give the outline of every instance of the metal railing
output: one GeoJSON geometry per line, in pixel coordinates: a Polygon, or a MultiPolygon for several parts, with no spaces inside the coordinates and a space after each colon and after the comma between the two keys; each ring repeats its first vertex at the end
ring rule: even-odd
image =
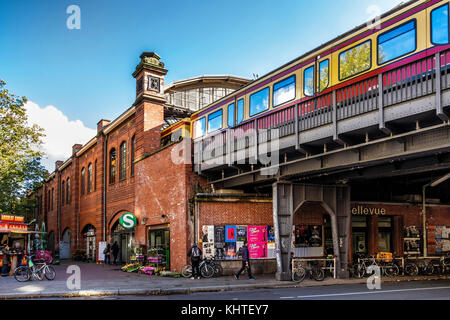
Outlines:
{"type": "MultiPolygon", "coordinates": [[[[333,124],[337,134],[337,122],[346,119],[358,116],[398,104],[433,94],[441,96],[441,91],[450,88],[450,49],[443,52],[437,53],[380,74],[318,96],[291,106],[272,112],[233,128],[229,128],[219,133],[194,141],[198,163],[241,150],[256,146],[261,143],[268,142],[275,138],[282,138],[326,125],[333,124]],[[437,77],[436,60],[440,60],[440,73],[441,77],[437,77]]],[[[437,99],[437,109],[441,108],[441,99],[437,99]]]]}

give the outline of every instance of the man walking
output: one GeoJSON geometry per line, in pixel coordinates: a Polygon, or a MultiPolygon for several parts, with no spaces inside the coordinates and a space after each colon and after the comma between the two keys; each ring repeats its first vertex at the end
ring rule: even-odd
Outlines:
{"type": "Polygon", "coordinates": [[[194,243],[189,251],[188,250],[187,256],[190,257],[191,261],[193,275],[192,275],[191,279],[196,279],[194,278],[200,279],[200,273],[199,266],[202,254],[202,251],[198,247],[196,243],[194,243]]]}
{"type": "Polygon", "coordinates": [[[103,253],[104,253],[104,265],[108,264],[109,266],[111,263],[111,245],[108,243],[103,253]]]}
{"type": "Polygon", "coordinates": [[[244,245],[241,249],[242,261],[242,267],[239,271],[235,276],[235,279],[238,280],[241,273],[247,268],[247,269],[249,280],[257,280],[252,276],[251,272],[251,268],[249,258],[248,241],[246,241],[245,240],[244,245]]]}
{"type": "Polygon", "coordinates": [[[119,252],[119,248],[118,243],[116,240],[113,245],[111,247],[112,252],[114,261],[113,262],[115,266],[117,263],[117,257],[119,252]]]}

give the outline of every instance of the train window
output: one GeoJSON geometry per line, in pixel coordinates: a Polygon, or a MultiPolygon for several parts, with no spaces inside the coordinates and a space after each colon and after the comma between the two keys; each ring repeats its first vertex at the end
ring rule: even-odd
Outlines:
{"type": "Polygon", "coordinates": [[[250,96],[250,117],[260,113],[268,109],[269,109],[269,99],[270,89],[266,88],[250,96]]]}
{"type": "Polygon", "coordinates": [[[238,101],[237,112],[237,124],[240,124],[244,119],[244,99],[242,99],[238,101]]]}
{"type": "Polygon", "coordinates": [[[220,110],[213,113],[208,116],[208,133],[218,130],[222,129],[223,121],[223,111],[221,108],[220,110]]]}
{"type": "Polygon", "coordinates": [[[328,59],[323,61],[319,64],[319,73],[320,71],[319,78],[319,90],[320,92],[327,88],[329,85],[329,61],[328,59]]]}
{"type": "Polygon", "coordinates": [[[432,44],[438,45],[447,44],[449,43],[449,4],[445,5],[435,9],[431,13],[431,32],[432,44]]]}
{"type": "Polygon", "coordinates": [[[311,66],[311,67],[305,70],[304,73],[304,95],[307,96],[313,96],[314,94],[314,66],[311,66]]]}
{"type": "Polygon", "coordinates": [[[233,103],[228,106],[227,119],[228,127],[233,127],[235,124],[235,104],[233,103]]]}
{"type": "Polygon", "coordinates": [[[372,65],[372,52],[371,48],[372,46],[371,39],[367,41],[349,49],[343,52],[339,56],[339,78],[341,81],[361,73],[370,69],[372,65]]]}
{"type": "Polygon", "coordinates": [[[390,61],[403,56],[416,50],[416,20],[413,20],[387,32],[383,34],[378,37],[378,64],[383,64],[390,61]]]}
{"type": "Polygon", "coordinates": [[[195,138],[197,138],[202,137],[205,133],[206,122],[206,118],[204,116],[203,118],[196,121],[195,124],[195,138]]]}
{"type": "Polygon", "coordinates": [[[295,99],[296,93],[296,80],[295,75],[285,79],[282,81],[275,84],[273,88],[273,106],[275,107],[292,100],[295,99]]]}

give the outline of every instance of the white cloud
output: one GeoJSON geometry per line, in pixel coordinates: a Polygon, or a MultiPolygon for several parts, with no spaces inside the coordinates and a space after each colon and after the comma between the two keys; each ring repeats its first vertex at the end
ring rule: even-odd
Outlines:
{"type": "Polygon", "coordinates": [[[29,100],[25,106],[28,116],[28,120],[30,124],[36,124],[45,130],[46,137],[43,138],[43,151],[45,152],[47,159],[43,159],[43,165],[52,173],[55,168],[55,161],[59,160],[66,161],[72,154],[72,146],[75,144],[85,144],[97,134],[96,130],[86,127],[81,120],[72,121],[59,110],[55,107],[50,105],[43,108],[29,100]]]}

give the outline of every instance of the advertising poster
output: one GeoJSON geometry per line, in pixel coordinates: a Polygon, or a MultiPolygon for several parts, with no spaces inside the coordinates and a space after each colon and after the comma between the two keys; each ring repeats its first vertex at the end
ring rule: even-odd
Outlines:
{"type": "Polygon", "coordinates": [[[107,243],[108,242],[99,242],[98,245],[98,260],[96,261],[103,261],[105,260],[104,253],[103,253],[106,247],[107,243]]]}
{"type": "Polygon", "coordinates": [[[270,243],[275,243],[275,230],[273,226],[268,226],[267,231],[267,242],[270,243]]]}
{"type": "Polygon", "coordinates": [[[237,237],[237,241],[242,242],[246,241],[247,239],[247,226],[237,226],[236,229],[237,237]]]}
{"type": "Polygon", "coordinates": [[[250,259],[254,259],[267,258],[267,226],[248,226],[247,234],[249,245],[250,259]]]}
{"type": "Polygon", "coordinates": [[[226,226],[225,229],[225,242],[236,242],[237,238],[236,237],[236,226],[226,226]]]}
{"type": "Polygon", "coordinates": [[[308,240],[309,246],[314,247],[322,247],[322,226],[319,225],[315,226],[309,226],[310,236],[308,240]]]}
{"type": "Polygon", "coordinates": [[[236,251],[238,260],[240,257],[241,259],[241,250],[244,245],[244,242],[242,241],[237,241],[236,244],[236,251]]]}
{"type": "Polygon", "coordinates": [[[227,242],[225,246],[225,252],[226,256],[225,259],[228,260],[233,260],[237,259],[236,242],[227,242]]]}
{"type": "Polygon", "coordinates": [[[203,254],[204,258],[211,259],[215,257],[214,243],[208,242],[204,243],[203,244],[203,254]]]}
{"type": "Polygon", "coordinates": [[[208,242],[213,243],[214,243],[214,229],[215,229],[213,225],[209,226],[208,227],[208,242]]]}
{"type": "Polygon", "coordinates": [[[225,227],[221,226],[215,226],[214,229],[214,238],[215,258],[217,260],[225,260],[226,256],[225,247],[225,227]]]}
{"type": "Polygon", "coordinates": [[[275,237],[275,230],[273,226],[268,226],[267,231],[267,258],[276,258],[276,253],[275,248],[276,250],[275,237]]]}

